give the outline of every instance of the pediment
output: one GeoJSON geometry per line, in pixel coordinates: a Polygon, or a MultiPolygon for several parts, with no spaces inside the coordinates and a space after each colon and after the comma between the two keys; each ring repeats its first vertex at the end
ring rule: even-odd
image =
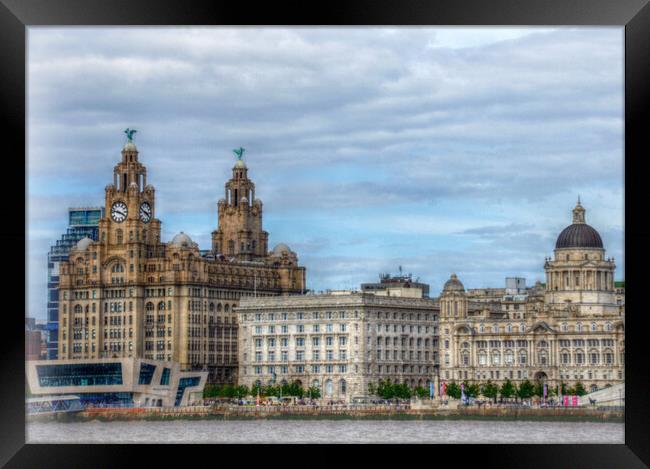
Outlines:
{"type": "Polygon", "coordinates": [[[556,331],[548,325],[545,321],[540,321],[532,326],[529,330],[529,333],[539,334],[540,333],[553,333],[556,331]]]}

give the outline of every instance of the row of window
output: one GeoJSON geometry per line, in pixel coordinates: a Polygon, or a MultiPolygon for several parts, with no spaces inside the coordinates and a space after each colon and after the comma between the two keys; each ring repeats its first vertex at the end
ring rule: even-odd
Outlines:
{"type": "MultiPolygon", "coordinates": [[[[338,373],[347,373],[347,365],[343,364],[337,365],[325,364],[327,365],[311,365],[311,373],[320,373],[321,368],[326,373],[334,373],[336,369],[338,373]]],[[[294,373],[305,373],[305,365],[295,365],[291,367],[294,373]]],[[[253,366],[254,374],[259,375],[263,374],[263,366],[253,366]]],[[[278,369],[281,374],[289,374],[289,366],[279,366],[278,369]]],[[[272,366],[267,366],[267,373],[271,375],[275,374],[276,367],[272,366]]]]}
{"type": "MultiPolygon", "coordinates": [[[[305,361],[305,351],[295,351],[294,358],[295,361],[305,361]]],[[[268,351],[266,357],[266,361],[276,362],[277,354],[273,351],[268,351]]],[[[321,356],[320,351],[316,350],[311,353],[311,361],[317,361],[321,360],[321,356]]],[[[338,360],[348,360],[347,350],[338,350],[338,360]]],[[[286,351],[282,351],[279,356],[281,362],[289,362],[289,353],[286,351]]],[[[326,350],[324,360],[334,360],[335,355],[333,350],[326,350]]],[[[263,352],[255,352],[255,362],[263,362],[263,352]]]]}

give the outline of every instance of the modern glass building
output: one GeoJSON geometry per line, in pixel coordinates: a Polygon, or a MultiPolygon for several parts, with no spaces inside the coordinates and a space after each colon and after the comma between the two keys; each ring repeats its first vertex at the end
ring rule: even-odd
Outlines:
{"type": "Polygon", "coordinates": [[[27,381],[31,394],[38,397],[45,396],[76,396],[83,406],[120,407],[161,407],[186,406],[201,402],[208,371],[180,371],[179,363],[133,358],[116,358],[112,359],[78,360],[40,360],[27,362],[27,381]]]}
{"type": "Polygon", "coordinates": [[[85,237],[98,241],[98,227],[99,221],[104,215],[104,207],[83,207],[79,208],[68,208],[68,219],[69,225],[66,231],[56,243],[52,245],[48,257],[48,278],[47,319],[48,341],[48,359],[58,359],[58,321],[59,299],[59,266],[62,261],[67,261],[70,249],[80,240],[85,237]]]}

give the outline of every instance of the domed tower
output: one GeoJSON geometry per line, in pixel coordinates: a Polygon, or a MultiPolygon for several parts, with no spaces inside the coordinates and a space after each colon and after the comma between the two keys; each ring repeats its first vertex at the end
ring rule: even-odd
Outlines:
{"type": "Polygon", "coordinates": [[[615,292],[614,281],[615,265],[613,259],[606,259],[602,239],[598,232],[585,221],[585,210],[578,199],[577,204],[573,210],[573,222],[560,233],[556,242],[553,259],[547,258],[545,263],[546,281],[545,302],[550,305],[576,305],[580,312],[588,314],[603,311],[598,305],[615,305],[615,292]]]}
{"type": "Polygon", "coordinates": [[[234,151],[238,158],[232,170],[232,177],[225,185],[225,198],[218,201],[218,229],[212,232],[212,251],[216,254],[223,254],[229,257],[234,257],[238,260],[253,260],[267,257],[268,233],[262,229],[262,202],[255,198],[255,184],[248,178],[246,165],[242,159],[244,148],[234,151]]]}
{"type": "Polygon", "coordinates": [[[467,299],[465,290],[463,284],[457,277],[455,273],[452,273],[450,278],[445,284],[439,299],[440,303],[440,311],[441,319],[458,319],[467,317],[467,299]]]}

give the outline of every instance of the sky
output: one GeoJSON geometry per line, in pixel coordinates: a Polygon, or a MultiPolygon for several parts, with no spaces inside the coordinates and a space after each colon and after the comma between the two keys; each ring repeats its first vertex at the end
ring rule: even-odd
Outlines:
{"type": "Polygon", "coordinates": [[[162,222],[162,241],[183,230],[204,250],[210,247],[210,232],[217,228],[217,204],[235,161],[232,150],[241,146],[257,196],[264,204],[264,229],[269,232],[269,248],[284,241],[307,269],[307,287],[313,290],[358,288],[360,283],[377,281],[379,273],[404,271],[431,285],[431,294],[436,296],[453,271],[467,288],[503,287],[507,276],[526,277],[528,285],[544,280],[544,258],[552,255],[557,236],[571,221],[571,212],[579,195],[589,224],[599,230],[608,254],[617,261],[616,279],[624,279],[623,90],[623,28],[413,28],[251,28],[82,28],[28,27],[27,209],[27,316],[46,318],[47,251],[67,228],[67,207],[104,205],[104,192],[126,139],[124,128],[135,128],[140,161],[148,168],[148,182],[156,187],[156,215],[162,222]]]}

